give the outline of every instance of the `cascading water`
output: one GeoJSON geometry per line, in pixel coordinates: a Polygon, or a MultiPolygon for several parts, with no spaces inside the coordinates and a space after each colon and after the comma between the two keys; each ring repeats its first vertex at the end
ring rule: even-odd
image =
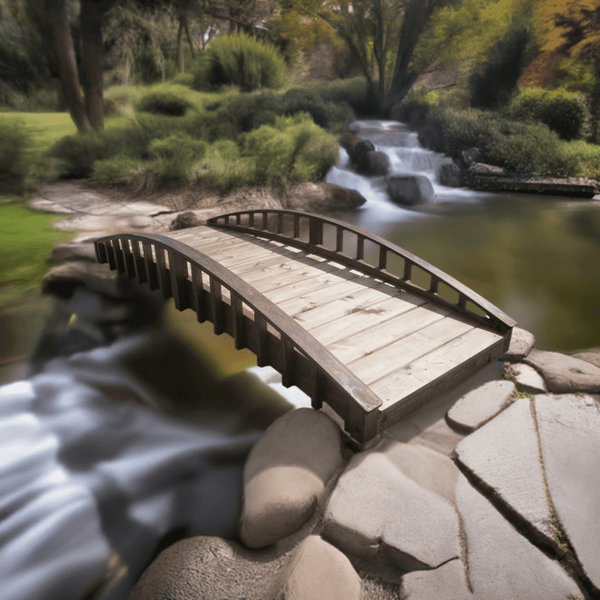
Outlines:
{"type": "MultiPolygon", "coordinates": [[[[452,161],[441,153],[433,152],[421,147],[416,133],[410,131],[405,124],[393,121],[377,121],[357,121],[352,124],[352,129],[362,139],[369,139],[378,151],[386,153],[390,160],[390,174],[423,174],[432,182],[436,196],[433,202],[440,203],[471,202],[476,201],[485,195],[463,188],[453,188],[441,185],[438,181],[438,173],[442,164],[452,161]]],[[[367,213],[375,211],[379,217],[387,216],[399,220],[414,219],[417,214],[413,208],[404,208],[392,202],[386,192],[387,182],[385,177],[365,177],[354,172],[348,154],[344,149],[340,149],[340,162],[330,170],[326,177],[326,182],[336,184],[342,187],[358,191],[368,201],[360,210],[367,213]]]]}

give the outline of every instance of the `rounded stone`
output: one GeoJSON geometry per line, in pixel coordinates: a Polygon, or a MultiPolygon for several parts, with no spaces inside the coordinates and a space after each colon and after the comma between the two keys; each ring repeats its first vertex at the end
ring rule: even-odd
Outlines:
{"type": "Polygon", "coordinates": [[[406,174],[404,175],[395,175],[391,176],[388,182],[387,192],[391,200],[397,203],[407,205],[413,205],[425,203],[431,201],[436,196],[430,180],[425,175],[418,175],[406,174]]]}
{"type": "Polygon", "coordinates": [[[250,453],[244,471],[244,501],[239,530],[241,539],[249,548],[260,548],[273,543],[297,531],[312,515],[324,493],[327,482],[342,465],[341,434],[339,427],[327,415],[309,408],[300,408],[283,415],[268,428],[250,453]]]}

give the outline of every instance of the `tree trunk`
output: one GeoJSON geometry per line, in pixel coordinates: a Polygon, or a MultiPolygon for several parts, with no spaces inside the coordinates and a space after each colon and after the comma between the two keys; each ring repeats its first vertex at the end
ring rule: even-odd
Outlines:
{"type": "Polygon", "coordinates": [[[188,43],[190,47],[192,58],[193,59],[194,59],[196,54],[194,45],[191,36],[189,26],[189,20],[187,14],[185,14],[185,19],[184,23],[185,31],[188,43]]]}
{"type": "Polygon", "coordinates": [[[86,113],[84,103],[82,98],[70,26],[68,20],[66,6],[66,0],[46,0],[45,5],[52,28],[59,65],[59,74],[66,103],[72,119],[80,132],[92,129],[86,113]]]}
{"type": "Polygon", "coordinates": [[[80,0],[81,12],[80,16],[82,40],[82,72],[86,113],[91,127],[96,130],[103,130],[103,52],[102,29],[102,19],[110,4],[110,0],[80,0]]]}
{"type": "Polygon", "coordinates": [[[182,15],[180,13],[179,18],[179,25],[177,37],[177,51],[176,49],[177,66],[178,72],[184,73],[185,69],[185,60],[183,47],[183,43],[184,27],[182,15]]]}

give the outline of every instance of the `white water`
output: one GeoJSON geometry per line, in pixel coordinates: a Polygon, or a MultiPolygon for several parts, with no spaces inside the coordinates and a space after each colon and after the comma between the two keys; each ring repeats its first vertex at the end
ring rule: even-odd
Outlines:
{"type": "MultiPolygon", "coordinates": [[[[453,188],[441,185],[438,180],[438,173],[441,165],[452,160],[442,154],[423,149],[419,144],[417,134],[411,131],[402,123],[391,121],[357,121],[352,124],[352,128],[361,138],[370,140],[378,151],[384,152],[390,158],[390,175],[407,173],[424,175],[432,182],[435,193],[434,203],[471,203],[480,201],[486,195],[464,188],[453,188]]],[[[358,191],[367,201],[360,210],[367,221],[373,217],[391,219],[398,221],[411,220],[419,216],[418,207],[408,209],[393,203],[386,193],[387,182],[385,177],[365,177],[354,172],[348,155],[344,149],[340,149],[340,162],[327,173],[325,181],[358,191]]]]}

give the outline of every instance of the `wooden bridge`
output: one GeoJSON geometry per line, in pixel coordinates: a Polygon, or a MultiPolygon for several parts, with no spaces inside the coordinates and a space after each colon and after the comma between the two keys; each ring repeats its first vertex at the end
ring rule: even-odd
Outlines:
{"type": "Polygon", "coordinates": [[[256,354],[258,366],[271,365],[282,374],[284,386],[296,385],[311,397],[315,409],[327,402],[344,421],[347,432],[362,444],[437,394],[457,384],[507,350],[514,321],[496,307],[459,282],[423,260],[377,236],[334,219],[287,210],[257,210],[218,216],[202,226],[162,235],[125,233],[97,239],[95,245],[98,261],[163,292],[165,299],[172,297],[178,310],[194,309],[200,322],[212,321],[216,335],[225,332],[233,337],[237,349],[248,348],[256,354]]]}

